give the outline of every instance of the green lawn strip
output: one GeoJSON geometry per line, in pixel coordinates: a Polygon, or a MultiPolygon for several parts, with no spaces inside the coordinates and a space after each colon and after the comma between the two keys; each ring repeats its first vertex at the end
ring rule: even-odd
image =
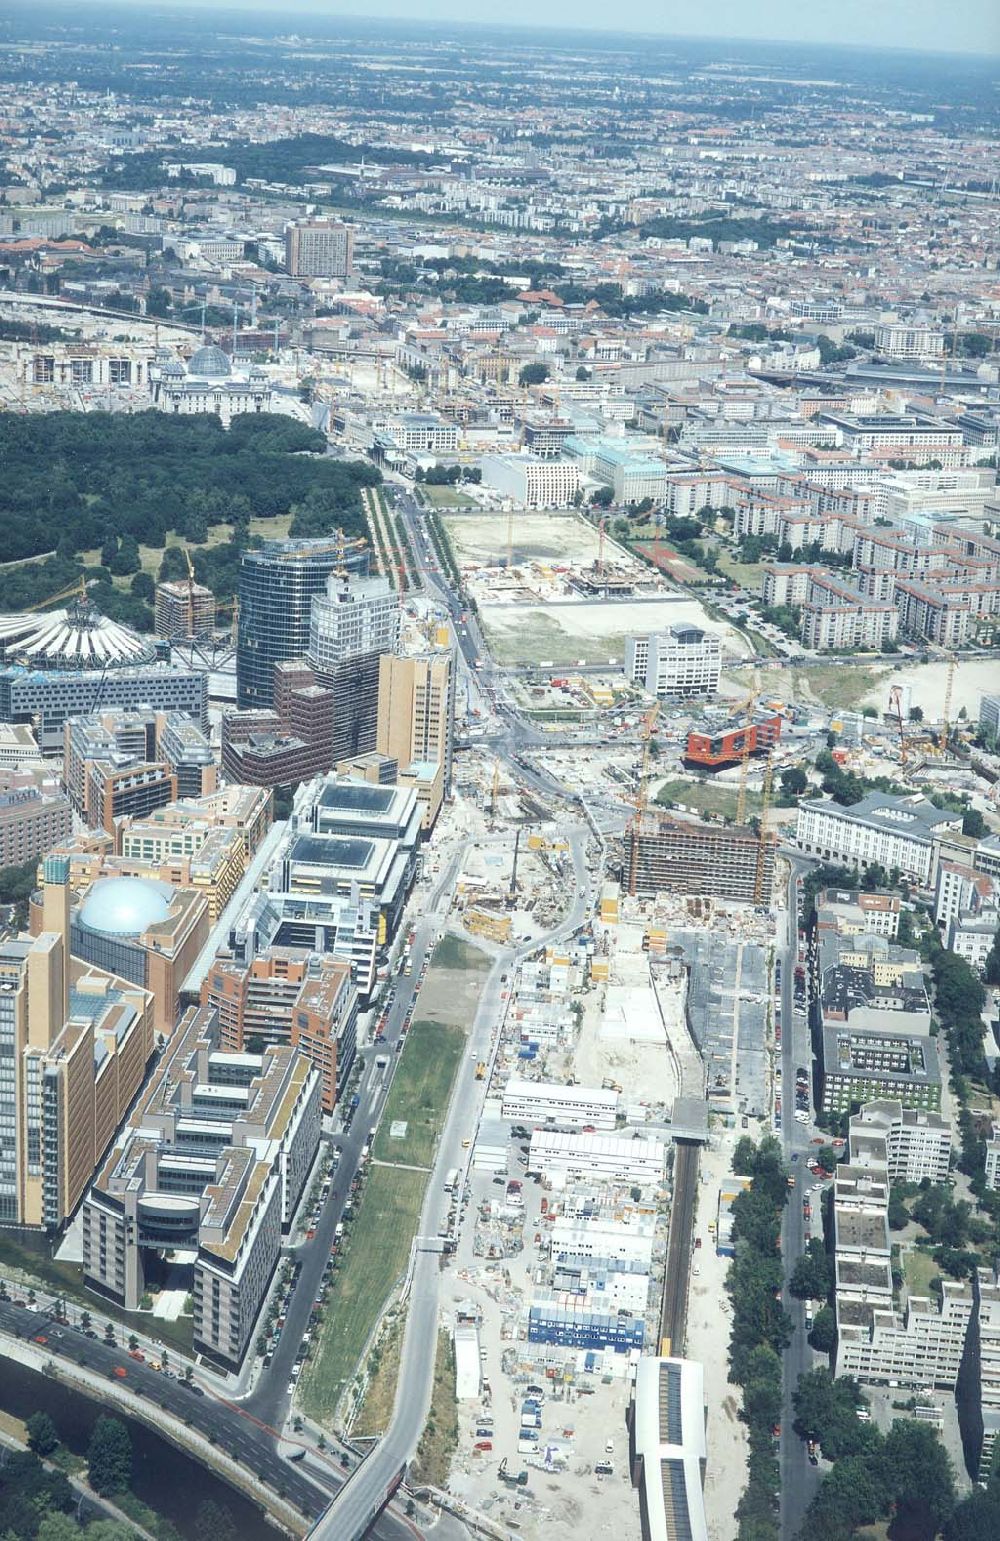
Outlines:
{"type": "Polygon", "coordinates": [[[415,1021],[409,1031],[376,1138],[373,1154],[374,1160],[424,1167],[432,1166],[436,1142],[444,1117],[455,1073],[464,1051],[466,1033],[461,1029],[428,1019],[415,1021]],[[392,1138],[389,1131],[393,1122],[406,1122],[407,1128],[404,1138],[392,1138]]]}
{"type": "Polygon", "coordinates": [[[434,949],[431,960],[431,967],[435,969],[451,969],[464,972],[471,970],[487,973],[492,965],[492,959],[473,944],[451,933],[447,933],[443,936],[434,949]]]}
{"type": "Polygon", "coordinates": [[[308,1364],[301,1383],[300,1399],[305,1413],[322,1420],[332,1418],[342,1392],[358,1366],[359,1359],[392,1290],[405,1271],[418,1224],[427,1180],[426,1173],[374,1165],[370,1171],[325,1309],[318,1350],[308,1364]]]}

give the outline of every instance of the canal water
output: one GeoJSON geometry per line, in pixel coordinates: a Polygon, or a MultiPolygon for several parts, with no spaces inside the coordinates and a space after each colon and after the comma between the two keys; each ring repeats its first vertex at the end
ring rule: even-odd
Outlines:
{"type": "Polygon", "coordinates": [[[52,1417],[62,1441],[74,1454],[85,1455],[94,1423],[105,1412],[119,1419],[128,1427],[133,1449],[133,1491],[140,1500],[171,1521],[186,1540],[198,1536],[198,1507],[209,1499],[228,1511],[240,1541],[277,1541],[282,1535],[256,1503],[190,1456],[153,1432],[149,1427],[112,1407],[106,1407],[79,1391],[6,1358],[0,1356],[0,1408],[23,1420],[39,1409],[52,1417]]]}

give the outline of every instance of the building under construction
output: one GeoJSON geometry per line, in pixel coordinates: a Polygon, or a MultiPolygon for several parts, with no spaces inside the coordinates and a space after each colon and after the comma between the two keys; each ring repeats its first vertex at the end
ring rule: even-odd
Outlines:
{"type": "Polygon", "coordinates": [[[768,754],[780,740],[782,719],[780,715],[761,715],[749,721],[732,721],[710,732],[691,730],[688,735],[683,763],[688,767],[705,770],[715,770],[738,765],[745,757],[768,754]]]}
{"type": "Polygon", "coordinates": [[[631,896],[651,897],[660,892],[700,895],[751,903],[769,903],[773,883],[774,845],[771,839],[760,840],[756,832],[745,826],[727,827],[677,820],[667,816],[649,815],[627,832],[623,882],[631,896]]]}

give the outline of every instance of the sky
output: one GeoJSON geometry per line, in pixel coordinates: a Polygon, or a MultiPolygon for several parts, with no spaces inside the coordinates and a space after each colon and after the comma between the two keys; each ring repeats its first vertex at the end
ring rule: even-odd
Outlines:
{"type": "MultiPolygon", "coordinates": [[[[453,21],[595,28],[680,35],[787,40],[994,54],[1000,53],[1000,0],[696,0],[632,0],[623,8],[609,7],[607,0],[485,0],[281,0],[187,0],[181,2],[202,9],[255,9],[277,15],[316,14],[398,18],[417,21],[453,21]]],[[[152,7],[159,0],[143,0],[152,7]]]]}

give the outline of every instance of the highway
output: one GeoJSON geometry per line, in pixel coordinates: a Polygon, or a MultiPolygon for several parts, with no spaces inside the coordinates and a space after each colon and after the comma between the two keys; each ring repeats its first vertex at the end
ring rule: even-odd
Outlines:
{"type": "MultiPolygon", "coordinates": [[[[124,1371],[121,1387],[146,1400],[156,1412],[146,1420],[154,1427],[163,1423],[162,1411],[191,1426],[275,1491],[284,1491],[290,1501],[308,1517],[319,1512],[328,1498],[322,1487],[279,1455],[273,1431],[262,1430],[250,1417],[209,1391],[200,1396],[179,1380],[131,1359],[124,1347],[108,1345],[101,1337],[87,1337],[79,1327],[63,1326],[46,1311],[18,1304],[13,1300],[0,1303],[0,1331],[22,1340],[45,1339],[41,1346],[54,1360],[85,1361],[87,1368],[117,1381],[115,1370],[124,1371]]],[[[398,1538],[400,1530],[385,1533],[398,1538]]]]}
{"type": "MultiPolygon", "coordinates": [[[[781,1243],[786,1275],[807,1245],[801,1199],[815,1183],[806,1164],[813,1132],[812,1124],[794,1120],[796,1069],[805,1066],[809,1072],[810,1116],[813,1110],[812,1054],[807,1011],[794,1009],[794,973],[798,954],[797,920],[801,878],[813,864],[785,850],[790,866],[785,936],[780,939],[775,956],[781,961],[780,1010],[782,1029],[782,1139],[786,1161],[797,1182],[784,1211],[781,1243]]],[[[792,1397],[800,1376],[821,1361],[808,1344],[804,1304],[786,1291],[783,1302],[794,1324],[793,1340],[783,1356],[783,1387],[780,1454],[781,1530],[783,1541],[792,1541],[799,1534],[806,1509],[819,1485],[821,1473],[809,1464],[806,1447],[792,1429],[794,1414],[792,1397]]],[[[811,1233],[822,1238],[821,1194],[810,1195],[812,1208],[811,1233]]]]}

